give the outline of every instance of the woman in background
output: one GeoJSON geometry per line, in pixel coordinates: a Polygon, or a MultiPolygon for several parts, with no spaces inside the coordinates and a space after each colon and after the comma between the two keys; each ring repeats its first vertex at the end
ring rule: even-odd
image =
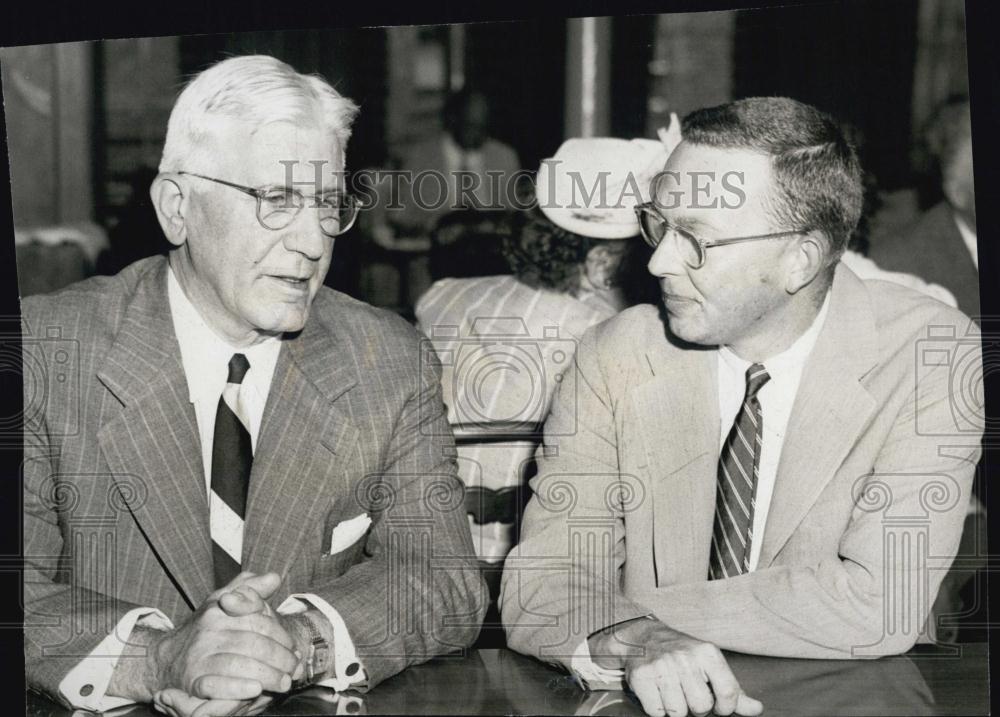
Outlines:
{"type": "MultiPolygon", "coordinates": [[[[501,249],[511,274],[437,280],[419,300],[415,309],[419,327],[428,336],[441,365],[444,398],[458,446],[459,475],[467,487],[466,503],[474,542],[480,560],[498,575],[504,558],[515,541],[519,513],[527,499],[527,481],[533,470],[533,455],[556,388],[573,391],[571,366],[578,341],[588,328],[626,308],[623,267],[631,265],[626,257],[642,244],[631,240],[640,233],[633,207],[647,194],[654,175],[663,168],[671,147],[663,135],[660,140],[572,139],[564,143],[554,157],[543,161],[536,178],[537,206],[514,216],[501,249]],[[587,195],[600,180],[603,174],[603,190],[587,195]]],[[[654,283],[645,270],[634,279],[654,283]]]]}

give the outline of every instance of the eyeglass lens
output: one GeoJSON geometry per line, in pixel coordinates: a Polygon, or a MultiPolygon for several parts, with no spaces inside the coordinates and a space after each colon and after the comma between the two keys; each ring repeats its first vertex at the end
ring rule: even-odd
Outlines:
{"type": "Polygon", "coordinates": [[[307,198],[297,192],[284,190],[276,190],[261,197],[260,206],[260,220],[262,225],[269,229],[277,230],[287,227],[304,207],[317,208],[321,230],[329,236],[336,236],[346,231],[353,222],[356,214],[356,205],[348,198],[338,195],[328,198],[307,198]]]}
{"type": "Polygon", "coordinates": [[[654,248],[659,244],[667,233],[671,234],[676,249],[687,265],[693,268],[699,268],[703,262],[703,248],[696,238],[686,232],[674,228],[670,228],[663,218],[651,211],[645,210],[640,212],[640,226],[644,238],[648,244],[654,248]]]}

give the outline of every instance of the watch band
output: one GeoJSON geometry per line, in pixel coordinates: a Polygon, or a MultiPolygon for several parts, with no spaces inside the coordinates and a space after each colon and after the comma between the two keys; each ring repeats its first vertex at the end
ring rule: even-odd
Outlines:
{"type": "Polygon", "coordinates": [[[304,686],[314,684],[325,674],[329,666],[330,646],[316,622],[311,610],[301,613],[302,623],[306,626],[310,639],[309,651],[306,657],[304,678],[296,682],[296,686],[304,686]]]}

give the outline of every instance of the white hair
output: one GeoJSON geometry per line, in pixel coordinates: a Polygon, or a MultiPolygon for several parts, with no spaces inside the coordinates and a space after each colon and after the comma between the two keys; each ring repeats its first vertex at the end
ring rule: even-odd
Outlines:
{"type": "Polygon", "coordinates": [[[210,141],[213,131],[221,122],[236,120],[246,123],[255,129],[272,122],[285,121],[310,124],[331,133],[344,151],[358,108],[351,100],[342,96],[322,76],[301,74],[285,63],[267,55],[250,55],[226,59],[201,72],[182,91],[171,112],[159,168],[160,172],[197,169],[199,155],[211,153],[210,141]]]}

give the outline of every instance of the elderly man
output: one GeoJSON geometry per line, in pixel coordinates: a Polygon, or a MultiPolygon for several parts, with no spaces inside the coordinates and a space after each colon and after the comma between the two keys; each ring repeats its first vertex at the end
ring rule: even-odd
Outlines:
{"type": "Polygon", "coordinates": [[[813,108],[785,98],[753,98],[695,112],[683,121],[684,140],[669,158],[654,202],[639,207],[644,237],[656,248],[648,267],[660,280],[664,307],[634,307],[588,331],[576,353],[576,390],[557,392],[519,544],[506,559],[501,612],[512,648],[569,668],[590,687],[627,682],[649,714],[758,714],[763,706],[742,691],[720,649],[775,656],[822,658],[872,657],[906,651],[916,642],[942,577],[956,554],[983,428],[980,347],[966,315],[895,283],[861,280],[838,261],[861,210],[861,173],[855,153],[834,121],[813,108]]]}
{"type": "Polygon", "coordinates": [[[319,77],[305,76],[269,56],[227,59],[200,74],[182,92],[172,112],[152,200],[171,252],[133,264],[114,277],[93,279],[23,303],[26,405],[36,406],[25,415],[24,509],[26,672],[29,686],[71,706],[99,710],[149,700],[176,714],[216,714],[257,709],[273,694],[309,684],[366,690],[409,665],[472,644],[487,606],[476,568],[437,373],[418,356],[419,334],[400,319],[322,287],[336,238],[350,227],[357,211],[343,185],[344,152],[356,107],[319,77]]]}

